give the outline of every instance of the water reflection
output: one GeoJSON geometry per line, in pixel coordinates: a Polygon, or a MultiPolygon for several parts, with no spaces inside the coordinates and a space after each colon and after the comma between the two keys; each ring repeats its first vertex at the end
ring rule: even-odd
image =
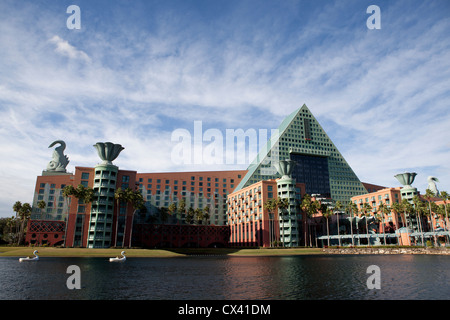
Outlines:
{"type": "Polygon", "coordinates": [[[249,299],[253,300],[274,299],[290,300],[325,299],[447,299],[450,295],[448,284],[450,279],[449,256],[393,255],[365,255],[353,256],[343,256],[245,257],[190,257],[163,259],[153,258],[130,258],[124,263],[109,263],[106,258],[42,258],[39,262],[21,263],[15,258],[0,258],[0,299],[149,299],[238,300],[249,299]],[[66,273],[68,265],[79,265],[81,272],[81,290],[69,290],[66,286],[67,278],[71,275],[66,273]],[[381,290],[368,290],[366,283],[368,276],[366,270],[371,265],[378,265],[381,271],[381,290]]]}

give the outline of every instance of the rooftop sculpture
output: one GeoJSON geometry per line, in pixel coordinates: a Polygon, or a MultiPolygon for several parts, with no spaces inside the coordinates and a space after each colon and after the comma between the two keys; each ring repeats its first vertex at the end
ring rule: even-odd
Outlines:
{"type": "Polygon", "coordinates": [[[394,177],[403,185],[405,189],[408,188],[412,188],[411,185],[413,182],[417,174],[414,172],[412,173],[406,172],[404,173],[395,175],[394,177]]]}
{"type": "Polygon", "coordinates": [[[287,160],[282,160],[274,164],[275,167],[278,172],[278,173],[282,175],[282,179],[290,179],[295,165],[295,162],[289,159],[285,159],[287,160]]]}
{"type": "Polygon", "coordinates": [[[68,165],[69,161],[68,156],[64,155],[64,151],[66,147],[66,146],[65,142],[61,140],[57,140],[50,144],[49,148],[53,147],[54,145],[58,144],[60,145],[54,149],[52,160],[48,163],[47,167],[47,171],[62,172],[66,172],[66,166],[68,165]]]}
{"type": "Polygon", "coordinates": [[[114,144],[111,142],[97,142],[94,146],[97,150],[99,157],[103,160],[102,164],[109,165],[113,165],[112,161],[116,159],[120,153],[124,148],[119,144],[114,144]]]}
{"type": "Polygon", "coordinates": [[[435,196],[439,196],[439,192],[437,188],[436,182],[439,182],[438,178],[431,176],[429,176],[428,179],[428,188],[435,196]]]}

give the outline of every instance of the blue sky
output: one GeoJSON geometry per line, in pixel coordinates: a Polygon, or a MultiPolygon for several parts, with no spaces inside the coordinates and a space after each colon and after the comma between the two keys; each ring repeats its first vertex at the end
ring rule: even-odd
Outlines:
{"type": "Polygon", "coordinates": [[[305,103],[315,116],[362,181],[387,186],[400,186],[393,175],[407,171],[418,172],[414,185],[423,192],[427,186],[427,176],[440,178],[439,189],[450,191],[449,89],[450,85],[450,1],[434,1],[287,1],[208,0],[174,1],[13,1],[1,0],[0,5],[0,198],[0,217],[11,215],[14,201],[31,202],[36,178],[51,159],[50,142],[61,139],[67,142],[66,153],[70,159],[68,170],[73,173],[75,166],[93,166],[100,161],[92,144],[108,141],[121,144],[126,148],[115,162],[120,168],[143,172],[245,169],[247,165],[179,165],[171,161],[172,133],[177,127],[193,132],[194,121],[202,121],[204,130],[214,128],[223,132],[227,129],[276,129],[283,118],[305,103]],[[368,30],[366,8],[374,3],[381,9],[381,30],[368,30]],[[81,10],[81,30],[71,30],[66,27],[68,5],[78,5],[81,10]]]}

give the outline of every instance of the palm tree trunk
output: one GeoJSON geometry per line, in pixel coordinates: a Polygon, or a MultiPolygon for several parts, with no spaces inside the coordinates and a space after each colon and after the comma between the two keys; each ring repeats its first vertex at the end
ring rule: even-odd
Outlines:
{"type": "Polygon", "coordinates": [[[328,246],[330,246],[330,242],[329,229],[328,217],[326,218],[327,224],[327,234],[328,246]]]}
{"type": "Polygon", "coordinates": [[[423,228],[421,218],[420,213],[418,213],[419,226],[421,234],[422,240],[422,245],[425,246],[423,231],[423,228]]]}
{"type": "Polygon", "coordinates": [[[368,228],[368,224],[367,220],[368,218],[365,214],[366,233],[367,237],[367,245],[369,246],[370,243],[369,238],[368,228]]]}
{"type": "Polygon", "coordinates": [[[116,226],[115,238],[115,242],[114,246],[117,247],[118,233],[119,216],[120,212],[120,208],[119,201],[117,201],[117,205],[116,226]]]}
{"type": "Polygon", "coordinates": [[[339,224],[339,214],[337,211],[337,227],[338,239],[338,243],[340,247],[341,245],[340,233],[339,224]]]}
{"type": "Polygon", "coordinates": [[[131,221],[130,235],[129,239],[129,243],[128,248],[131,248],[131,243],[133,228],[134,216],[137,210],[134,210],[131,221]]]}
{"type": "Polygon", "coordinates": [[[307,246],[307,236],[308,226],[306,214],[305,215],[305,219],[303,220],[304,234],[304,242],[306,248],[307,246]]]}
{"type": "Polygon", "coordinates": [[[353,223],[352,224],[353,220],[353,216],[350,221],[351,232],[352,240],[352,246],[354,246],[354,242],[353,229],[353,225],[352,227],[353,223]]]}
{"type": "Polygon", "coordinates": [[[127,223],[127,217],[128,205],[127,203],[125,213],[124,224],[123,233],[122,248],[124,248],[125,242],[126,229],[127,223]]]}

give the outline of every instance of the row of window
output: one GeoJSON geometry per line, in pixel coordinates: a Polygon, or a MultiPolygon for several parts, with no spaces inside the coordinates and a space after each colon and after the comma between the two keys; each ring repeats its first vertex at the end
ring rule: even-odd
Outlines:
{"type": "MultiPolygon", "coordinates": [[[[51,194],[55,192],[56,184],[50,184],[50,194],[51,194]]],[[[40,183],[40,188],[39,193],[44,193],[44,189],[41,188],[45,188],[46,184],[47,183],[40,183]]],[[[61,184],[60,187],[60,189],[62,189],[66,186],[65,184],[61,184]]]]}
{"type": "MultiPolygon", "coordinates": [[[[147,183],[152,183],[153,181],[153,179],[152,178],[148,178],[147,181],[147,183]]],[[[211,182],[212,180],[212,178],[211,177],[207,177],[206,181],[211,182]]],[[[227,178],[223,178],[221,182],[225,183],[227,182],[227,178]]],[[[195,176],[191,176],[191,181],[196,181],[195,176]]],[[[165,179],[165,184],[170,184],[170,180],[165,179]]],[[[156,181],[156,183],[161,183],[161,179],[155,179],[156,181]]],[[[219,182],[219,178],[214,178],[214,182],[219,182]]],[[[142,183],[143,183],[143,178],[139,178],[139,182],[142,183]]],[[[203,181],[203,177],[199,177],[198,181],[203,181]]],[[[178,184],[178,180],[174,180],[174,185],[178,184]]],[[[234,179],[230,179],[230,183],[234,183],[234,179]]],[[[183,184],[186,184],[186,181],[182,180],[183,184]]],[[[241,175],[238,175],[238,178],[241,178],[241,175]]]]}
{"type": "MultiPolygon", "coordinates": [[[[183,181],[183,185],[182,190],[186,190],[186,181],[183,181]]],[[[161,189],[161,185],[159,183],[157,186],[156,184],[156,189],[159,190],[161,189]]],[[[152,184],[147,184],[147,189],[152,189],[152,184]]],[[[203,186],[203,184],[201,181],[198,186],[199,186],[201,190],[203,186]]],[[[178,186],[176,185],[172,187],[174,190],[178,190],[178,186]]],[[[206,187],[211,187],[211,183],[207,183],[206,187]]],[[[227,188],[227,184],[223,184],[222,186],[223,188],[227,188]]],[[[165,187],[166,189],[170,189],[170,185],[166,185],[165,187]]],[[[217,183],[215,183],[215,187],[218,188],[219,188],[219,184],[217,183]]],[[[234,184],[232,184],[231,183],[230,188],[234,188],[234,184]]],[[[191,186],[194,186],[195,186],[194,182],[191,182],[191,186]]],[[[144,186],[141,183],[140,187],[144,186]]],[[[194,188],[192,187],[191,190],[194,190],[194,188]]],[[[210,188],[207,189],[210,191],[210,188]]]]}

